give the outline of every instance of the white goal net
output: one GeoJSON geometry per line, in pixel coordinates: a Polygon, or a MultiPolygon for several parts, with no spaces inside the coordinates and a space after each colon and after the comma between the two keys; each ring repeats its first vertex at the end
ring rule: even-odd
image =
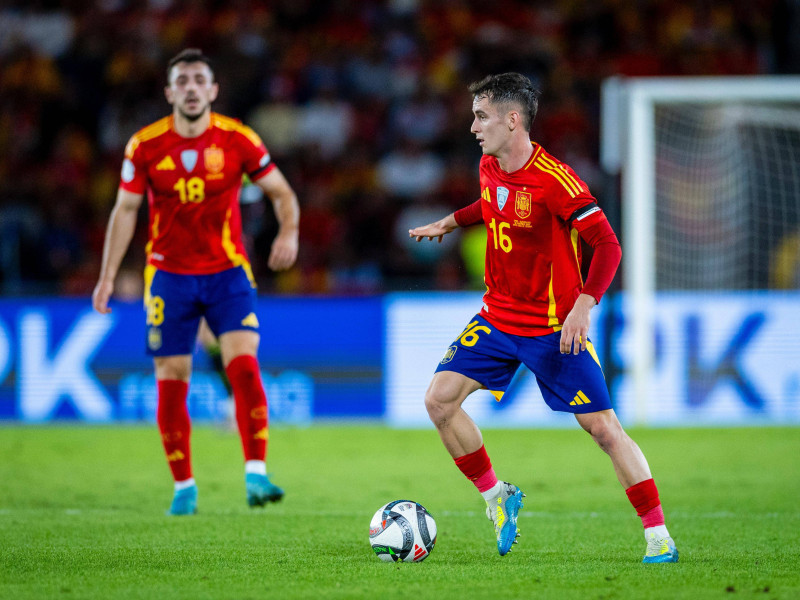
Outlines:
{"type": "MultiPolygon", "coordinates": [[[[800,289],[800,77],[614,78],[604,83],[601,145],[603,166],[608,173],[621,173],[622,196],[623,284],[628,355],[625,368],[630,384],[628,393],[638,404],[660,396],[668,379],[656,383],[657,313],[675,292],[692,292],[698,312],[712,297],[725,304],[719,295],[773,289],[800,289]]],[[[760,395],[751,393],[739,359],[719,359],[716,363],[691,349],[694,333],[686,334],[683,366],[673,372],[688,381],[677,384],[677,394],[706,401],[698,372],[709,371],[709,387],[732,389],[747,401],[760,395]]],[[[670,320],[673,329],[696,324],[694,313],[689,320],[670,320]]],[[[639,404],[636,420],[644,421],[653,411],[639,404]]],[[[743,344],[749,337],[732,338],[743,344]]],[[[723,317],[714,328],[723,329],[723,317]]],[[[667,327],[661,317],[661,334],[667,327]]],[[[675,346],[661,352],[678,352],[675,346]]]]}
{"type": "Polygon", "coordinates": [[[704,104],[684,103],[655,104],[655,269],[657,290],[733,290],[795,287],[797,270],[785,263],[800,262],[800,253],[790,257],[785,245],[800,235],[800,102],[777,105],[773,102],[740,101],[704,104]]]}

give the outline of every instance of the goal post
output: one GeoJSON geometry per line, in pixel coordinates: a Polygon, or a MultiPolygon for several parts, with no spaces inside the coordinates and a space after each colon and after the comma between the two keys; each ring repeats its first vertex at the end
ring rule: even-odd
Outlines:
{"type": "Polygon", "coordinates": [[[770,231],[750,233],[753,200],[747,196],[781,193],[792,211],[800,212],[800,76],[757,76],[749,77],[713,77],[611,78],[602,83],[601,164],[608,174],[621,174],[622,235],[624,240],[622,276],[632,353],[626,366],[635,408],[634,421],[644,424],[647,415],[646,398],[654,396],[651,380],[655,357],[655,315],[658,291],[758,289],[765,286],[750,257],[770,231]],[[775,185],[783,186],[780,191],[761,190],[758,176],[747,169],[760,154],[765,154],[766,169],[779,169],[775,185]],[[755,140],[764,147],[749,150],[753,131],[769,131],[768,140],[755,140]],[[669,239],[660,228],[666,220],[684,225],[669,239]],[[703,197],[702,211],[689,201],[681,204],[680,198],[703,197]],[[783,146],[792,148],[788,157],[783,146]]]}

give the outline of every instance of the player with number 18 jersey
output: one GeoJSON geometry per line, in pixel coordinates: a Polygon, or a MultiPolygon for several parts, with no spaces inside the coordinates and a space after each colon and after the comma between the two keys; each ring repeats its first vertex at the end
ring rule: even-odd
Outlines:
{"type": "Polygon", "coordinates": [[[174,481],[173,499],[167,514],[179,517],[197,513],[198,488],[193,476],[191,456],[191,420],[187,401],[199,326],[202,319],[218,341],[221,362],[234,399],[235,413],[245,461],[245,489],[248,506],[261,506],[281,499],[285,492],[271,482],[267,474],[268,407],[257,356],[260,341],[256,284],[243,242],[239,199],[243,176],[247,175],[271,203],[279,226],[266,262],[276,272],[291,268],[297,259],[300,211],[296,195],[256,133],[238,121],[211,111],[219,90],[209,58],[196,48],[186,48],[167,63],[164,97],[172,108],[170,115],[136,132],[126,146],[117,198],[109,219],[99,278],[92,295],[93,308],[102,315],[112,311],[109,305],[120,266],[135,232],[139,211],[146,195],[148,204],[147,264],[144,271],[144,303],[146,310],[146,353],[153,357],[157,394],[156,418],[166,458],[174,481]]]}
{"type": "Polygon", "coordinates": [[[160,270],[177,274],[213,274],[238,266],[243,266],[252,280],[250,266],[241,237],[242,227],[239,202],[242,174],[246,173],[254,181],[269,173],[275,167],[266,148],[255,131],[235,120],[212,112],[210,127],[197,138],[183,138],[173,128],[173,116],[166,117],[137,132],[130,140],[125,151],[120,188],[140,195],[147,191],[149,214],[148,264],[160,270]]]}

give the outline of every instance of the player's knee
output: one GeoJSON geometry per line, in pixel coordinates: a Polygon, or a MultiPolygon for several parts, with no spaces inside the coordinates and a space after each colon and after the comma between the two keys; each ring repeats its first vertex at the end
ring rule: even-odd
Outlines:
{"type": "Polygon", "coordinates": [[[175,380],[189,382],[191,374],[191,363],[183,360],[156,359],[155,364],[155,371],[156,379],[161,380],[175,380]]]}
{"type": "Polygon", "coordinates": [[[625,436],[624,432],[618,424],[602,420],[594,424],[589,432],[595,441],[603,451],[609,454],[613,453],[625,436]]]}
{"type": "Polygon", "coordinates": [[[436,424],[448,419],[450,415],[456,408],[456,404],[450,396],[439,388],[432,387],[427,392],[425,398],[425,407],[432,422],[436,424]]]}
{"type": "Polygon", "coordinates": [[[429,390],[425,397],[425,408],[431,420],[435,423],[443,413],[443,405],[438,400],[429,390]]]}

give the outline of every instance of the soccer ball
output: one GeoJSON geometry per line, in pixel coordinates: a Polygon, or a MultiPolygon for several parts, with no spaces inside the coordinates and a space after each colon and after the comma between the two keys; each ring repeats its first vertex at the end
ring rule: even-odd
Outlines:
{"type": "Polygon", "coordinates": [[[374,515],[370,524],[370,543],[376,555],[382,560],[388,562],[421,562],[430,554],[436,541],[437,527],[434,519],[423,506],[413,501],[405,500],[395,500],[381,507],[374,515]]]}

